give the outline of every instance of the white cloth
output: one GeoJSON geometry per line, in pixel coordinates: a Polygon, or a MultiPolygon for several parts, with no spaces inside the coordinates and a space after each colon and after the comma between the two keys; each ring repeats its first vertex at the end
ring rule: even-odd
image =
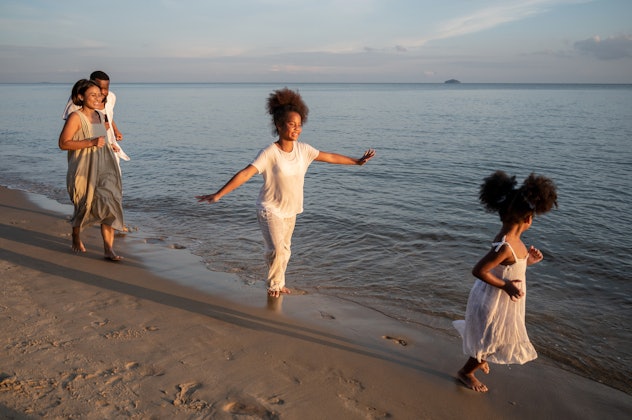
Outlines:
{"type": "Polygon", "coordinates": [[[269,291],[281,291],[285,285],[285,273],[291,254],[291,240],[295,225],[297,215],[303,211],[303,196],[304,176],[309,166],[318,155],[320,151],[305,143],[295,142],[292,152],[287,153],[283,151],[274,143],[259,152],[252,164],[263,177],[264,181],[257,200],[258,214],[258,220],[264,240],[265,248],[265,260],[268,267],[267,283],[269,291]]]}
{"type": "MultiPolygon", "coordinates": [[[[119,150],[118,152],[114,152],[118,163],[120,159],[127,161],[131,158],[125,153],[116,138],[112,123],[114,120],[114,108],[116,101],[116,96],[113,91],[109,91],[105,105],[105,110],[99,110],[99,112],[107,117],[107,121],[110,123],[107,132],[107,139],[109,144],[115,144],[119,150]]],[[[79,109],[80,107],[74,104],[70,98],[62,115],[62,119],[66,120],[71,113],[79,109]]]]}
{"type": "Polygon", "coordinates": [[[258,222],[262,232],[265,246],[265,252],[264,256],[268,269],[268,274],[267,283],[269,291],[281,291],[285,285],[285,274],[291,254],[291,242],[296,220],[296,215],[284,218],[276,216],[274,213],[266,210],[259,210],[257,213],[258,222]]]}
{"type": "Polygon", "coordinates": [[[509,246],[516,263],[505,266],[499,265],[492,270],[493,274],[504,280],[522,280],[517,286],[525,293],[523,297],[514,302],[506,292],[481,280],[477,279],[471,290],[467,304],[465,320],[458,320],[453,322],[454,327],[458,330],[463,339],[463,353],[480,361],[484,360],[499,364],[523,364],[537,358],[537,354],[527,335],[525,321],[526,294],[526,270],[528,256],[522,259],[517,258],[515,252],[503,237],[502,242],[493,244],[497,253],[503,246],[509,246]]]}
{"type": "Polygon", "coordinates": [[[264,181],[257,200],[257,205],[260,210],[270,211],[280,217],[291,217],[303,212],[303,196],[304,176],[309,166],[318,155],[320,151],[305,143],[296,142],[292,151],[288,153],[283,151],[274,143],[259,152],[252,164],[263,177],[264,181]]]}

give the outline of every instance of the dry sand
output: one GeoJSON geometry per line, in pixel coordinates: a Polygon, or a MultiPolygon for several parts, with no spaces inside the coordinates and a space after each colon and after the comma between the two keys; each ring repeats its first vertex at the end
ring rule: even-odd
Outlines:
{"type": "Polygon", "coordinates": [[[462,387],[453,376],[464,361],[458,337],[393,321],[373,311],[320,296],[298,293],[269,304],[263,285],[246,286],[228,274],[211,272],[186,251],[157,246],[132,234],[116,238],[116,248],[127,260],[117,263],[104,261],[98,228],[87,229],[83,238],[89,252],[75,256],[70,249],[68,214],[38,205],[37,197],[0,187],[0,306],[2,349],[0,353],[0,418],[46,418],[112,419],[117,418],[160,419],[236,418],[299,419],[567,419],[628,419],[632,410],[632,396],[558,368],[543,358],[523,366],[491,366],[492,374],[482,379],[492,390],[482,395],[462,387]],[[205,291],[188,285],[192,278],[209,286],[205,291]]]}

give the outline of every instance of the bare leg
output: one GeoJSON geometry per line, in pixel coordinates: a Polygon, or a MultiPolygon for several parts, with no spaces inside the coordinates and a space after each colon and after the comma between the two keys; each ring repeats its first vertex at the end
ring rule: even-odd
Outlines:
{"type": "Polygon", "coordinates": [[[470,357],[463,367],[459,371],[457,375],[458,378],[466,387],[478,392],[487,392],[489,389],[474,376],[474,372],[479,368],[485,372],[485,370],[489,371],[489,367],[486,361],[479,362],[474,358],[470,357]]]}
{"type": "Polygon", "coordinates": [[[119,261],[123,258],[115,254],[113,249],[114,235],[114,230],[110,225],[101,224],[101,233],[103,238],[104,250],[104,258],[113,261],[119,261]]]}
{"type": "Polygon", "coordinates": [[[86,252],[85,246],[83,244],[80,238],[80,227],[73,227],[72,230],[72,249],[75,253],[82,252],[86,252]]]}

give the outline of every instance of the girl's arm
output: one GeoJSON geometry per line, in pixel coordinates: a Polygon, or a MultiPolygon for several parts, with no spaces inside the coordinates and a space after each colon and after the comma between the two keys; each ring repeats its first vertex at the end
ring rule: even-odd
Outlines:
{"type": "Polygon", "coordinates": [[[320,151],[318,155],[315,160],[318,161],[335,164],[358,165],[364,165],[368,161],[375,156],[375,149],[368,149],[361,158],[357,159],[342,155],[339,154],[320,151]]]}
{"type": "Polygon", "coordinates": [[[258,173],[257,169],[251,164],[237,173],[219,190],[213,194],[196,196],[199,202],[203,202],[214,203],[218,201],[225,195],[236,189],[242,185],[246,182],[253,176],[258,173]]]}
{"type": "Polygon", "coordinates": [[[77,131],[81,128],[81,123],[79,115],[72,113],[66,120],[58,141],[59,148],[63,150],[78,150],[94,146],[101,147],[105,146],[105,137],[102,136],[88,139],[78,140],[73,140],[72,138],[77,131]]]}
{"type": "Polygon", "coordinates": [[[475,266],[472,271],[473,275],[483,281],[491,285],[502,289],[509,295],[512,301],[516,301],[521,298],[524,294],[516,285],[515,283],[520,283],[520,280],[516,280],[506,281],[498,277],[491,273],[491,270],[502,263],[508,263],[513,261],[513,256],[509,247],[505,245],[497,252],[492,248],[475,266]]]}

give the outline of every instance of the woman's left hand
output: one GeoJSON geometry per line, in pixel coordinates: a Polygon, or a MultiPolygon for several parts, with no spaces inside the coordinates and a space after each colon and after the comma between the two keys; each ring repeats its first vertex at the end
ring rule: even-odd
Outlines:
{"type": "Polygon", "coordinates": [[[206,202],[211,203],[209,204],[216,203],[220,199],[217,193],[214,194],[204,195],[195,196],[195,197],[198,201],[199,202],[206,202]]]}
{"type": "Polygon", "coordinates": [[[358,161],[358,165],[363,165],[375,156],[375,150],[373,149],[368,149],[364,154],[358,161]]]}

